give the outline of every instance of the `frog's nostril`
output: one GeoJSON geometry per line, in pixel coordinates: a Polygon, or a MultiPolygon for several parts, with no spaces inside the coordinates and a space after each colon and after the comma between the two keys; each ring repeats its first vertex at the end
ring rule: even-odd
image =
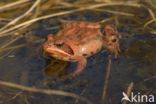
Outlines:
{"type": "Polygon", "coordinates": [[[48,43],[47,47],[51,47],[53,45],[49,44],[48,43]]]}

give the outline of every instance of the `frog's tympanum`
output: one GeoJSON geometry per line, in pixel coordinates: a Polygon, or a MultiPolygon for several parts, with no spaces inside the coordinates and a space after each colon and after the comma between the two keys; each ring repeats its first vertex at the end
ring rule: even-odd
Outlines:
{"type": "Polygon", "coordinates": [[[107,49],[108,51],[117,55],[120,50],[119,45],[119,34],[115,28],[114,26],[110,25],[101,26],[100,23],[96,22],[75,21],[67,21],[62,23],[62,29],[55,35],[49,34],[48,37],[47,41],[45,42],[43,46],[43,50],[51,56],[58,59],[66,61],[74,62],[78,62],[77,67],[74,73],[73,74],[75,75],[80,73],[85,67],[87,63],[87,57],[89,57],[103,49],[107,49]]]}

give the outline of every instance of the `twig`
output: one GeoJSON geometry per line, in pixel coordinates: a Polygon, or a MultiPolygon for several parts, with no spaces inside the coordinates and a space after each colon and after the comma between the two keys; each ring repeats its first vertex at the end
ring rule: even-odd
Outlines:
{"type": "Polygon", "coordinates": [[[12,20],[13,19],[4,18],[0,18],[0,21],[4,21],[8,22],[12,20]]]}
{"type": "Polygon", "coordinates": [[[134,16],[134,14],[124,12],[118,11],[109,10],[105,9],[93,9],[96,11],[107,12],[113,14],[126,16],[134,16]]]}
{"type": "Polygon", "coordinates": [[[1,50],[4,48],[5,48],[19,39],[23,37],[24,36],[19,36],[17,37],[4,45],[0,47],[0,51],[1,50]]]}
{"type": "MultiPolygon", "coordinates": [[[[33,4],[35,5],[31,5],[33,6],[25,13],[19,17],[13,20],[12,22],[8,23],[8,25],[6,25],[6,27],[10,25],[9,24],[17,22],[18,20],[23,18],[23,16],[25,16],[31,12],[32,12],[33,9],[37,6],[39,8],[37,5],[40,3],[40,0],[35,0],[37,1],[33,4]]],[[[24,36],[18,36],[18,37],[14,39],[10,42],[6,44],[1,47],[0,46],[0,50],[1,50],[8,46],[20,38],[24,36]]],[[[19,29],[27,28],[26,27],[32,24],[27,24],[29,25],[26,25],[19,29]]],[[[37,12],[35,16],[36,17],[38,13],[38,9],[35,11],[37,12]]],[[[4,26],[3,30],[5,28],[4,26]]]]}
{"type": "Polygon", "coordinates": [[[156,21],[155,15],[153,11],[151,9],[147,8],[148,11],[151,16],[152,20],[150,20],[144,24],[144,28],[145,28],[150,24],[156,21]]]}
{"type": "Polygon", "coordinates": [[[144,79],[143,82],[144,82],[148,81],[152,79],[156,79],[156,75],[154,76],[152,76],[149,78],[144,79]]]}
{"type": "Polygon", "coordinates": [[[4,54],[5,55],[0,56],[0,59],[2,59],[7,56],[15,50],[13,49],[9,51],[4,54]]]}
{"type": "Polygon", "coordinates": [[[112,2],[112,0],[94,0],[97,2],[103,2],[107,3],[108,2],[112,2]]]}
{"type": "MultiPolygon", "coordinates": [[[[22,44],[15,46],[9,47],[1,49],[0,52],[7,51],[8,50],[21,48],[26,46],[28,44],[24,43],[26,44],[22,44]]],[[[33,42],[34,43],[40,43],[44,41],[44,39],[40,39],[33,42]]],[[[11,43],[10,42],[10,44],[11,44],[11,43]]]]}
{"type": "Polygon", "coordinates": [[[26,104],[30,104],[26,95],[23,95],[25,103],[26,104]]]}
{"type": "MultiPolygon", "coordinates": [[[[142,5],[136,3],[126,2],[112,2],[108,3],[102,3],[94,5],[93,5],[86,7],[86,8],[91,9],[98,8],[99,7],[112,6],[124,6],[137,7],[141,7],[142,5]]],[[[79,7],[81,8],[85,8],[85,7],[79,7]]],[[[61,3],[60,2],[60,4],[61,4],[61,3]]],[[[65,6],[66,6],[66,5],[65,4],[65,6]]]]}
{"type": "MultiPolygon", "coordinates": [[[[130,96],[133,88],[134,84],[135,83],[131,82],[127,89],[127,93],[126,91],[128,98],[130,96]]],[[[127,100],[125,100],[121,103],[123,104],[127,104],[127,100]]]]}
{"type": "Polygon", "coordinates": [[[102,100],[101,104],[107,103],[106,102],[106,97],[108,86],[110,75],[112,62],[111,58],[111,54],[108,58],[108,63],[106,71],[107,71],[106,74],[104,85],[102,97],[102,99],[101,102],[102,100]]]}
{"type": "Polygon", "coordinates": [[[147,8],[147,9],[149,12],[153,20],[154,18],[155,20],[155,15],[153,11],[151,9],[147,8]]]}
{"type": "Polygon", "coordinates": [[[82,101],[86,102],[88,104],[93,104],[91,101],[83,97],[81,97],[73,93],[63,91],[59,90],[48,89],[44,89],[31,87],[21,85],[12,83],[11,82],[7,82],[0,80],[0,85],[13,88],[22,90],[31,92],[40,93],[51,95],[58,95],[63,96],[70,97],[74,98],[79,99],[82,101]]]}
{"type": "Polygon", "coordinates": [[[144,24],[144,28],[149,28],[150,29],[150,33],[155,34],[156,34],[156,30],[150,27],[149,25],[155,22],[156,22],[156,18],[154,13],[151,9],[147,8],[148,11],[151,16],[152,19],[148,21],[144,24]]]}
{"type": "MultiPolygon", "coordinates": [[[[86,87],[84,90],[83,88],[83,90],[80,94],[81,97],[85,92],[87,89],[86,87]]],[[[80,99],[76,99],[74,103],[74,104],[78,104],[79,100],[80,99]]]]}
{"type": "Polygon", "coordinates": [[[149,21],[145,23],[144,28],[145,28],[152,23],[156,21],[156,17],[155,19],[149,20],[149,21]]]}
{"type": "Polygon", "coordinates": [[[36,7],[40,2],[42,0],[36,0],[36,1],[32,6],[29,10],[28,8],[28,11],[27,11],[22,15],[18,17],[11,21],[3,27],[0,29],[0,31],[2,31],[8,27],[15,24],[16,23],[23,18],[30,14],[36,7]]]}
{"type": "MultiPolygon", "coordinates": [[[[36,3],[38,4],[33,4],[36,5],[36,9],[34,15],[33,14],[32,19],[36,18],[39,14],[40,2],[36,3]]],[[[22,31],[23,32],[25,28],[31,25],[33,23],[28,24],[23,26],[19,29],[16,31],[22,31]]],[[[37,1],[36,0],[36,2],[37,2],[37,1]]],[[[33,6],[32,7],[33,9],[33,6]]]]}
{"type": "Polygon", "coordinates": [[[16,98],[24,92],[22,91],[21,91],[17,93],[10,99],[7,101],[10,101],[16,98]]]}
{"type": "Polygon", "coordinates": [[[104,23],[112,20],[116,18],[114,17],[109,17],[111,18],[107,18],[100,21],[100,23],[104,23]]]}
{"type": "Polygon", "coordinates": [[[48,30],[55,30],[59,28],[59,26],[55,26],[46,28],[44,29],[48,30]]]}
{"type": "Polygon", "coordinates": [[[12,31],[21,27],[25,25],[39,21],[45,19],[49,18],[63,15],[68,14],[69,14],[81,11],[88,9],[92,9],[106,6],[110,6],[121,5],[128,6],[137,7],[141,7],[141,5],[137,4],[133,4],[122,2],[117,2],[113,3],[109,3],[105,4],[106,3],[102,4],[98,4],[86,7],[84,7],[77,9],[66,11],[52,14],[44,16],[39,17],[35,19],[30,20],[22,23],[11,28],[3,31],[1,32],[0,33],[0,37],[2,37],[10,35],[11,34],[4,34],[11,31],[12,31]]]}
{"type": "Polygon", "coordinates": [[[156,22],[156,18],[154,19],[152,19],[147,22],[144,24],[144,28],[148,28],[147,27],[150,29],[150,33],[155,34],[156,34],[156,29],[151,28],[149,25],[155,22],[156,22]]]}
{"type": "Polygon", "coordinates": [[[3,11],[9,8],[9,9],[18,5],[24,4],[25,3],[30,1],[32,0],[21,0],[8,4],[5,5],[0,7],[0,11],[3,11]]]}

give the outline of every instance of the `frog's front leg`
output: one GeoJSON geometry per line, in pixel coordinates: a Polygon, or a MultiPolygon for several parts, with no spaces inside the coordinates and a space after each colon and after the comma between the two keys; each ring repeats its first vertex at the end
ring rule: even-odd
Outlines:
{"type": "Polygon", "coordinates": [[[74,73],[73,74],[74,76],[78,74],[85,68],[87,63],[87,59],[85,57],[81,56],[77,56],[73,59],[77,60],[77,67],[74,73]]]}

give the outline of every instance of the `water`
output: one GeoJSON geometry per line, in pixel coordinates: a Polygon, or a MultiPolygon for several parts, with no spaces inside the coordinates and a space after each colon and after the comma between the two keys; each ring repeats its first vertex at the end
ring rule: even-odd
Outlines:
{"type": "MultiPolygon", "coordinates": [[[[14,50],[6,55],[6,51],[1,54],[5,56],[0,59],[0,79],[6,81],[39,88],[52,89],[56,89],[71,92],[85,97],[91,100],[95,104],[99,104],[101,99],[106,71],[108,55],[109,53],[105,51],[101,51],[101,52],[89,58],[88,59],[87,67],[83,71],[82,73],[74,78],[70,77],[70,74],[75,70],[76,63],[67,63],[66,69],[60,70],[62,65],[67,62],[58,61],[58,64],[49,66],[51,67],[46,73],[45,70],[48,64],[47,61],[52,62],[57,60],[50,58],[50,60],[45,57],[41,49],[43,41],[36,43],[32,42],[41,39],[45,40],[47,33],[56,33],[59,29],[59,27],[55,29],[46,29],[50,26],[59,26],[59,23],[55,22],[55,18],[44,21],[40,22],[35,28],[30,29],[31,33],[24,33],[29,37],[19,39],[13,46],[21,44],[26,44],[25,46],[14,50]],[[48,71],[56,68],[61,71],[48,71]],[[29,42],[30,38],[33,40],[29,42]],[[32,36],[33,33],[35,37],[32,36]]],[[[143,94],[148,93],[152,94],[156,94],[156,68],[156,46],[156,36],[148,33],[143,32],[133,31],[131,26],[126,25],[123,29],[120,25],[118,30],[122,33],[122,38],[120,42],[122,51],[117,59],[112,58],[112,68],[110,76],[108,91],[107,94],[109,104],[121,104],[122,92],[125,91],[130,83],[133,82],[134,86],[133,90],[135,93],[139,92],[143,94]]],[[[38,93],[33,93],[14,89],[1,86],[0,93],[0,104],[49,104],[85,104],[84,102],[68,97],[57,96],[49,95],[38,93]],[[18,95],[15,97],[16,93],[18,95]]],[[[99,14],[91,11],[87,11],[83,13],[78,13],[67,16],[60,17],[64,19],[69,19],[95,21],[100,20],[104,17],[110,17],[106,14],[99,14]],[[98,14],[100,16],[94,16],[98,14]]],[[[8,40],[3,38],[3,41],[8,40]]]]}

